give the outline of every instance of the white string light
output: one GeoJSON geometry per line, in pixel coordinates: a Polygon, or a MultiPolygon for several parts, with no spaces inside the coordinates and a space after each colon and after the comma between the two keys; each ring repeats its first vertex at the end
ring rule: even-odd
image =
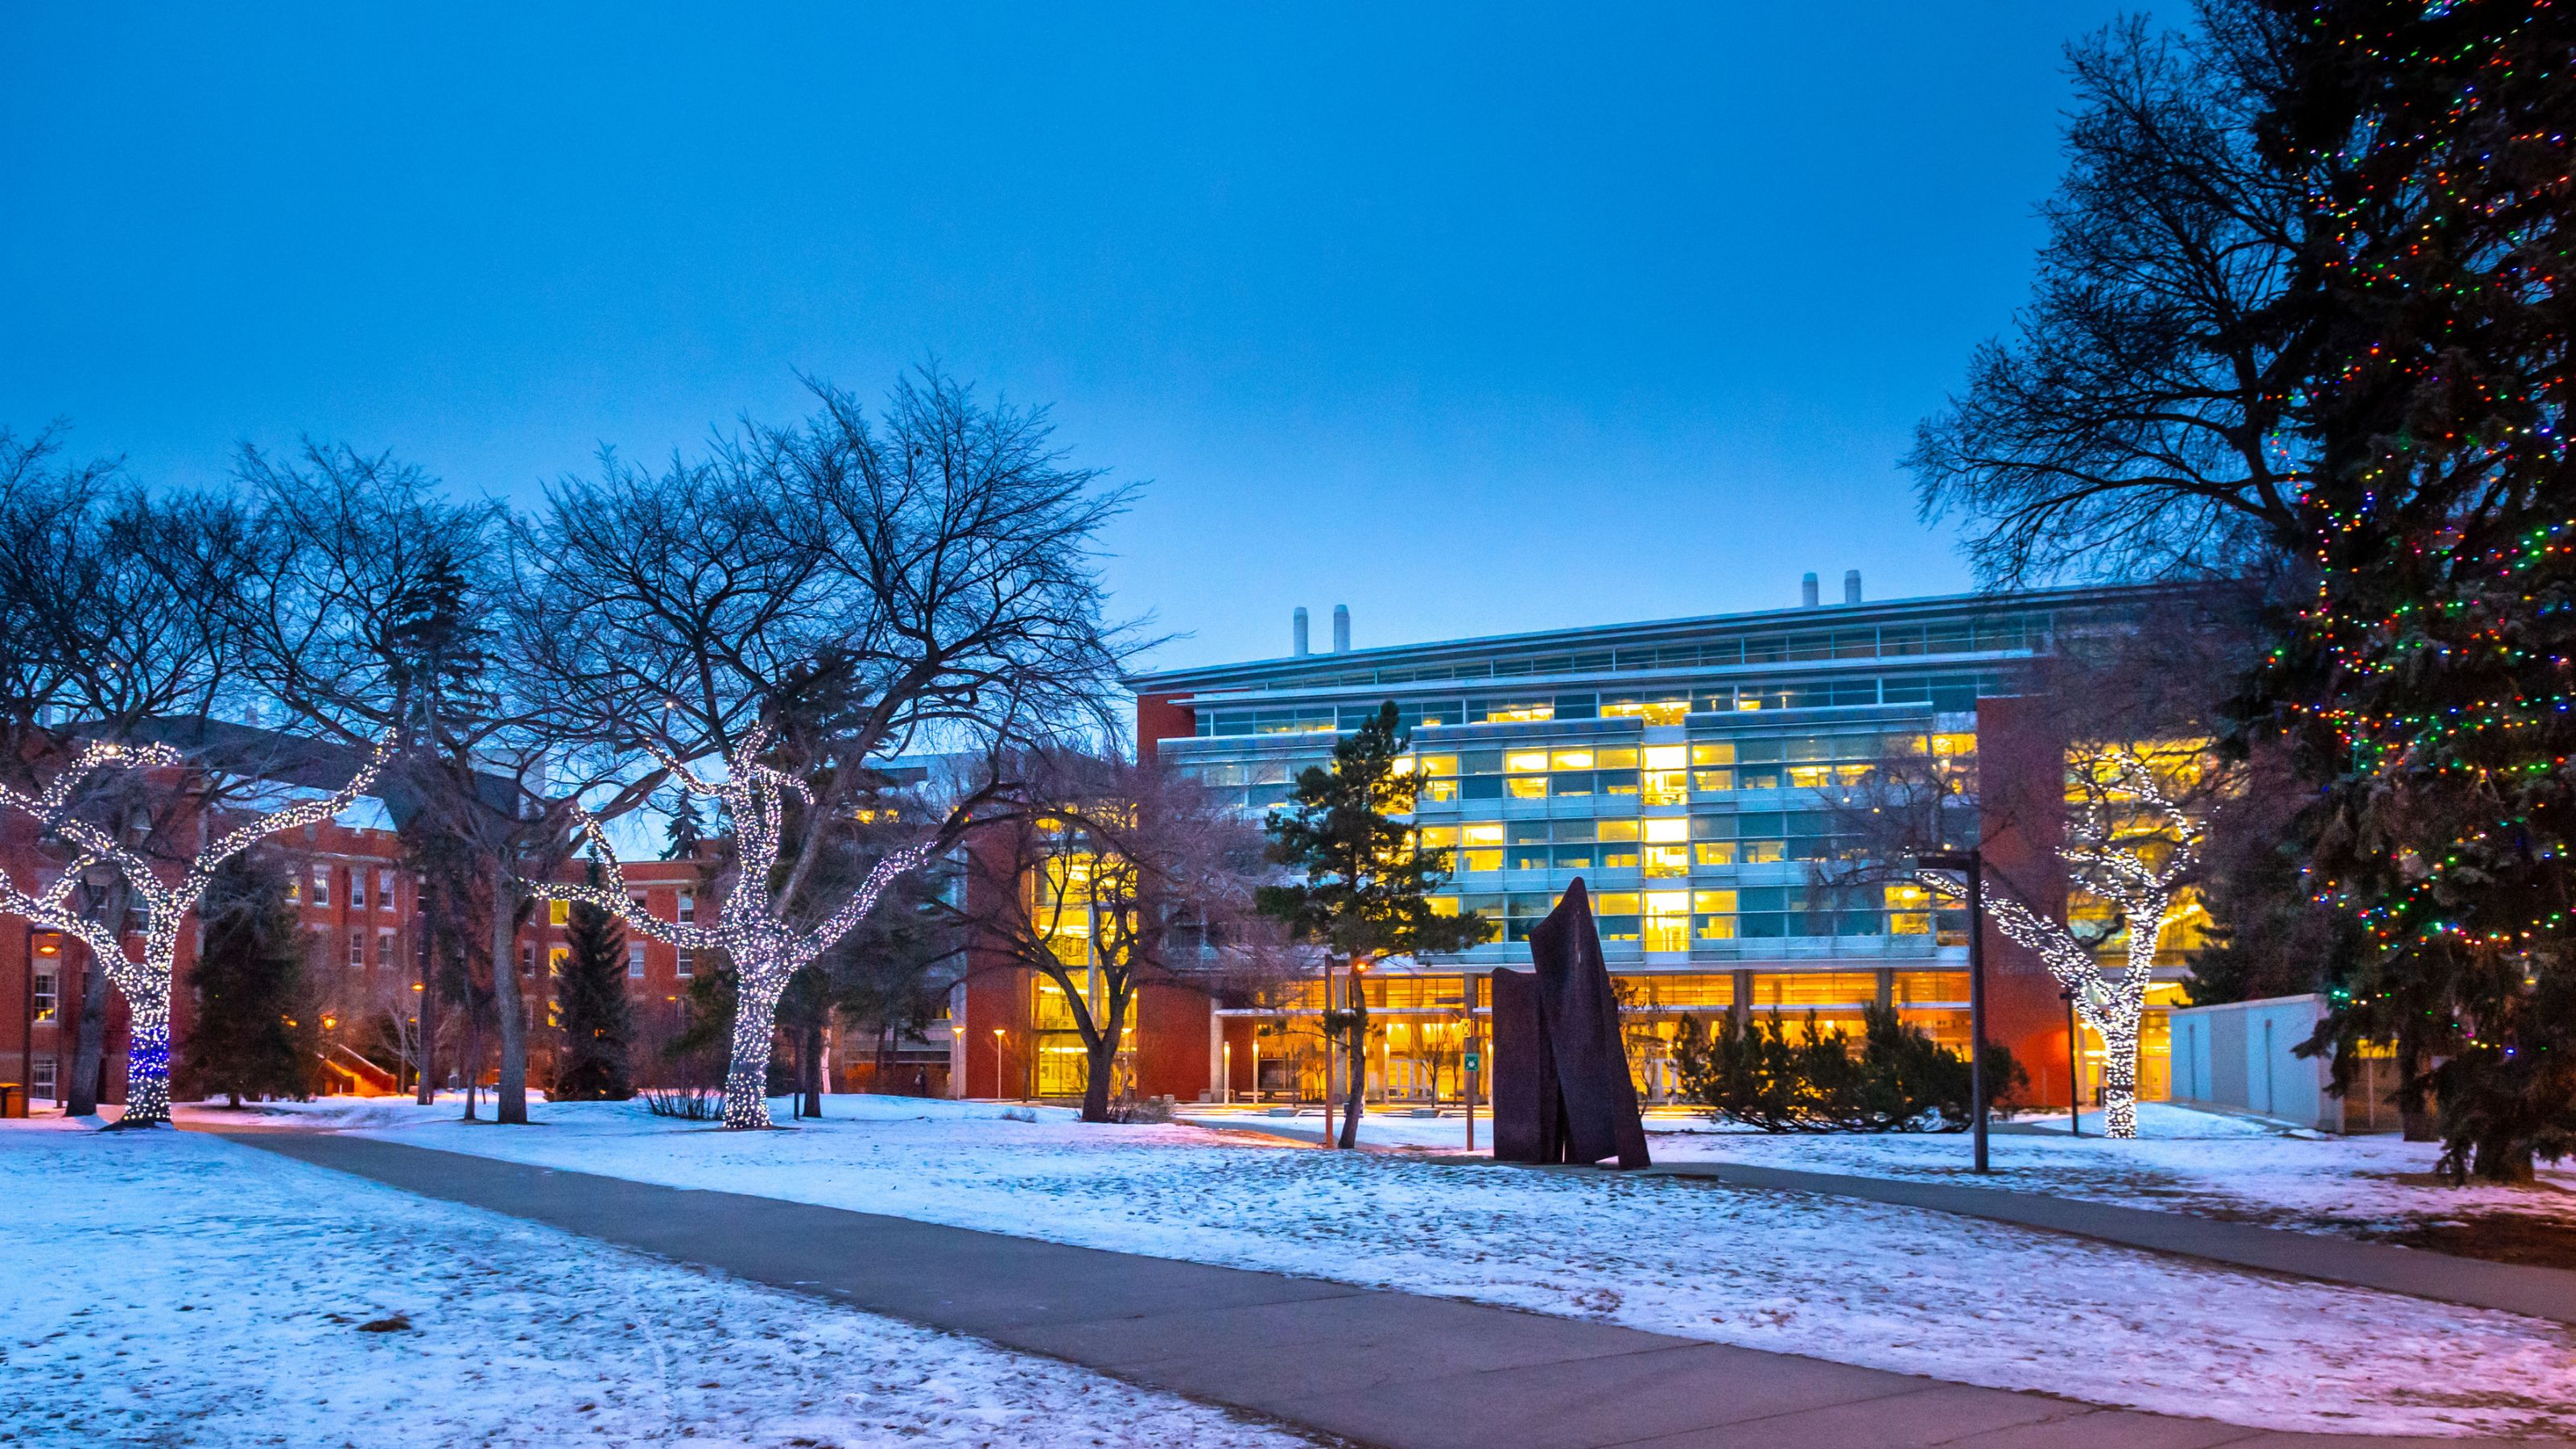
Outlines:
{"type": "Polygon", "coordinates": [[[177,750],[165,744],[129,745],[94,740],[40,795],[30,796],[0,784],[0,806],[17,810],[77,847],[79,853],[42,892],[30,894],[0,870],[0,904],[40,926],[79,938],[127,1002],[131,1021],[126,1109],[121,1126],[165,1125],[170,1119],[170,1011],[177,945],[184,920],[199,904],[221,865],[271,834],[332,819],[372,786],[390,753],[381,745],[347,785],[325,799],[304,801],[253,819],[217,838],[190,859],[176,884],[164,884],[157,866],[117,837],[66,813],[78,785],[91,774],[110,767],[144,770],[178,767],[185,762],[177,750]],[[70,893],[85,871],[100,864],[114,869],[140,899],[145,928],[141,960],[128,956],[120,923],[99,923],[69,908],[70,893]]]}
{"type": "MultiPolygon", "coordinates": [[[[2072,996],[2082,1022],[2102,1037],[2104,1045],[2104,1117],[2107,1136],[2130,1139],[2136,1135],[2137,1082],[2146,1003],[2158,944],[2176,909],[2180,882],[2196,864],[2201,832],[2186,812],[2167,795],[2148,764],[2131,750],[2094,753],[2078,762],[2089,773],[2084,800],[2057,852],[2079,885],[2118,907],[2129,925],[2123,969],[2115,979],[2066,925],[2049,919],[2009,896],[1988,895],[1987,906],[2004,936],[2036,954],[2059,984],[2072,996]],[[2145,838],[2123,830],[2118,800],[2130,800],[2163,817],[2163,829],[2145,838]],[[2139,846],[2160,846],[2161,865],[2139,846]],[[2107,764],[2114,778],[2106,787],[2100,771],[2107,764]]],[[[1956,877],[1926,870],[1916,879],[1947,900],[1965,901],[1965,887],[1956,877]]]]}
{"type": "Polygon", "coordinates": [[[924,843],[898,848],[880,859],[846,901],[820,924],[800,931],[785,918],[785,904],[769,889],[782,849],[785,798],[792,793],[812,807],[813,794],[803,781],[756,761],[770,734],[757,726],[725,757],[726,779],[708,782],[668,756],[656,756],[687,793],[719,800],[737,825],[737,865],[712,927],[662,920],[639,908],[625,883],[622,866],[595,817],[579,811],[576,818],[602,868],[603,885],[523,881],[521,886],[540,898],[585,904],[609,913],[646,937],[684,949],[723,951],[736,970],[737,1004],[725,1085],[724,1122],[730,1128],[769,1128],[766,1089],[777,1005],[789,979],[867,917],[888,884],[929,860],[935,845],[924,843]]]}

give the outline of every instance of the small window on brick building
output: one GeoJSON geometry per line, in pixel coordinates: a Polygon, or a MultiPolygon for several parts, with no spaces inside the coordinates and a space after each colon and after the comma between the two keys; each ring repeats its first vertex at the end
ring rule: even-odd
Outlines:
{"type": "Polygon", "coordinates": [[[681,923],[694,923],[694,894],[683,891],[676,896],[676,920],[681,923]]]}
{"type": "Polygon", "coordinates": [[[675,976],[681,979],[690,979],[693,973],[693,952],[687,948],[678,948],[675,953],[675,976]]]}
{"type": "Polygon", "coordinates": [[[627,974],[630,979],[640,979],[645,976],[646,948],[641,942],[629,942],[627,952],[627,974]]]}
{"type": "Polygon", "coordinates": [[[524,976],[534,976],[535,948],[533,943],[521,944],[519,971],[524,976]]]}
{"type": "Polygon", "coordinates": [[[353,970],[364,970],[366,963],[364,949],[364,936],[362,932],[354,930],[350,932],[348,943],[348,965],[353,970]]]}
{"type": "Polygon", "coordinates": [[[316,867],[312,872],[312,889],[311,904],[316,907],[327,907],[331,904],[330,885],[330,871],[328,867],[316,867]]]}

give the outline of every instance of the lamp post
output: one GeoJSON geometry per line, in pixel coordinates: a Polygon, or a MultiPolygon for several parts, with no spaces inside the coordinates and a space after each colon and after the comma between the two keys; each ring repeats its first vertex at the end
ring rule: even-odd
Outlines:
{"type": "Polygon", "coordinates": [[[1223,1078],[1221,1100],[1224,1105],[1231,1106],[1231,1041],[1221,1043],[1221,1058],[1223,1078]]]}
{"type": "Polygon", "coordinates": [[[1006,1093],[1004,1089],[1004,1065],[1003,1061],[1005,1028],[997,1026],[991,1029],[995,1040],[996,1066],[995,1077],[997,1101],[1006,1099],[1006,1093]]]}
{"type": "Polygon", "coordinates": [[[1969,918],[1969,934],[1973,1171],[1981,1175],[1989,1172],[1987,1091],[1983,1067],[1985,1035],[1985,999],[1982,944],[1983,932],[1982,851],[1972,847],[1964,851],[1932,852],[1916,855],[1916,867],[1960,871],[1965,877],[1969,918]]]}
{"type": "Polygon", "coordinates": [[[2070,1102],[2070,1137],[2080,1137],[2080,1104],[2079,1025],[2074,992],[2070,989],[2061,990],[2061,995],[2067,1004],[2068,1028],[2068,1059],[2070,1074],[2069,1098],[2070,1102]]]}

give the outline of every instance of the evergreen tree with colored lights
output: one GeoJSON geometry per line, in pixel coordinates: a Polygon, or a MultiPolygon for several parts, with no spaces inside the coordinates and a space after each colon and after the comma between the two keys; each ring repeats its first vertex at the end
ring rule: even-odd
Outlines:
{"type": "Polygon", "coordinates": [[[1336,745],[1332,765],[1305,769],[1292,790],[1289,810],[1269,817],[1270,858],[1295,874],[1296,883],[1261,887],[1259,911],[1284,922],[1300,940],[1323,947],[1329,975],[1332,964],[1347,965],[1350,976],[1323,1016],[1323,1026],[1347,1062],[1346,1109],[1338,1146],[1355,1148],[1366,1080],[1366,1045],[1370,1028],[1363,978],[1370,964],[1391,956],[1464,950],[1489,939],[1494,927],[1476,914],[1435,914],[1428,894],[1447,878],[1447,855],[1419,849],[1410,822],[1421,778],[1405,767],[1406,736],[1391,701],[1336,745]]]}
{"type": "Polygon", "coordinates": [[[2295,25],[2295,83],[2267,117],[2267,140],[2307,177],[2326,337],[2305,398],[2317,473],[2302,502],[2317,588],[2267,672],[2269,699],[2312,775],[2325,783],[2312,885],[2360,920],[2368,946],[2335,986],[2331,1034],[2346,1046],[2394,1040],[2411,1094],[2431,1093],[2452,1176],[2512,1181],[2576,1149],[2576,941],[2564,859],[2576,825],[2576,472],[2569,457],[2571,328],[2576,312],[2566,287],[2576,132],[2576,13],[2546,0],[2284,0],[2295,25]]]}
{"type": "Polygon", "coordinates": [[[627,1055],[633,1034],[632,1012],[626,994],[625,935],[615,916],[595,906],[576,901],[567,914],[567,954],[558,983],[559,1021],[564,1044],[550,1094],[554,1100],[624,1100],[633,1095],[627,1055]]]}

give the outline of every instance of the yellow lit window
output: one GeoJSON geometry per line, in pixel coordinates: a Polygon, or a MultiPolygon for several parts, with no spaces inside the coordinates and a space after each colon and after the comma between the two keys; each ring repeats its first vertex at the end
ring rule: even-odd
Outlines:
{"type": "Polygon", "coordinates": [[[1695,766],[1732,765],[1736,758],[1735,744],[1731,742],[1705,742],[1689,745],[1690,763],[1695,766]]]}
{"type": "Polygon", "coordinates": [[[1455,754],[1441,755],[1426,755],[1418,757],[1418,770],[1427,778],[1453,777],[1458,774],[1459,760],[1455,754]]]}
{"type": "Polygon", "coordinates": [[[1672,805],[1686,803],[1688,793],[1686,772],[1678,770],[1665,771],[1646,771],[1641,776],[1641,796],[1643,803],[1650,805],[1672,805]]]}
{"type": "Polygon", "coordinates": [[[1637,841],[1640,837],[1640,821],[1631,820],[1603,820],[1596,822],[1596,838],[1603,841],[1637,841]]]}
{"type": "Polygon", "coordinates": [[[1434,896],[1425,898],[1430,910],[1436,916],[1456,916],[1460,914],[1460,903],[1458,898],[1453,896],[1434,896]]]}
{"type": "Polygon", "coordinates": [[[1492,872],[1501,870],[1503,863],[1503,851],[1499,849],[1467,849],[1460,853],[1460,870],[1467,872],[1492,872]]]}
{"type": "Polygon", "coordinates": [[[1636,915],[1640,913],[1641,905],[1639,894],[1632,892],[1602,893],[1595,898],[1595,912],[1600,915],[1636,915]]]}
{"type": "Polygon", "coordinates": [[[1604,769],[1624,769],[1637,767],[1639,763],[1639,751],[1634,748],[1606,748],[1596,752],[1596,767],[1604,769]]]}
{"type": "Polygon", "coordinates": [[[1736,843],[1731,841],[1698,842],[1693,849],[1697,864],[1704,866],[1718,866],[1735,864],[1737,858],[1736,843]]]}
{"type": "Polygon", "coordinates": [[[1594,752],[1586,749],[1555,750],[1550,763],[1553,768],[1561,770],[1588,770],[1595,767],[1594,752]]]}
{"type": "Polygon", "coordinates": [[[1602,704],[1600,712],[1604,717],[1639,718],[1654,725],[1675,725],[1683,723],[1690,708],[1687,697],[1653,701],[1621,701],[1602,704]]]}
{"type": "Polygon", "coordinates": [[[1504,842],[1504,826],[1498,822],[1488,823],[1470,823],[1459,828],[1462,843],[1470,847],[1483,846],[1501,846],[1504,842]]]}
{"type": "Polygon", "coordinates": [[[1790,766],[1787,771],[1792,788],[1819,788],[1831,785],[1834,781],[1834,772],[1831,766],[1816,765],[1812,766],[1790,766]]]}
{"type": "Polygon", "coordinates": [[[1669,770],[1685,768],[1687,761],[1688,749],[1682,745],[1648,746],[1642,752],[1642,764],[1644,768],[1658,770],[1669,770]]]}
{"type": "Polygon", "coordinates": [[[570,902],[562,900],[549,901],[549,923],[556,926],[568,925],[569,920],[570,902]]]}
{"type": "Polygon", "coordinates": [[[1700,913],[1733,913],[1738,909],[1736,892],[1731,890],[1706,890],[1693,892],[1691,896],[1692,908],[1700,913]]]}
{"type": "Polygon", "coordinates": [[[1543,775],[1511,776],[1506,781],[1508,798],[1534,800],[1547,798],[1547,777],[1543,775]]]}
{"type": "Polygon", "coordinates": [[[1688,821],[1680,817],[1647,819],[1642,822],[1643,840],[1654,843],[1674,843],[1687,841],[1688,821]]]}
{"type": "Polygon", "coordinates": [[[1762,707],[1760,699],[1749,691],[1739,697],[1737,706],[1739,710],[1748,712],[1759,711],[1762,707]]]}
{"type": "Polygon", "coordinates": [[[1966,733],[1937,734],[1931,737],[1932,753],[1938,757],[1955,757],[1975,754],[1975,735],[1966,733]]]}
{"type": "Polygon", "coordinates": [[[1553,704],[1549,703],[1520,704],[1490,708],[1487,717],[1490,721],[1505,722],[1537,722],[1550,720],[1553,716],[1553,704]]]}
{"type": "Polygon", "coordinates": [[[1896,882],[1883,887],[1887,908],[1899,910],[1919,910],[1928,908],[1930,893],[1924,886],[1912,882],[1896,882]]]}
{"type": "Polygon", "coordinates": [[[1910,936],[1928,936],[1933,934],[1932,916],[1927,912],[1891,911],[1889,918],[1889,930],[1891,935],[1910,936]]]}
{"type": "Polygon", "coordinates": [[[1696,770],[1692,772],[1692,788],[1698,791],[1705,792],[1731,791],[1734,787],[1734,771],[1726,769],[1696,770]]]}
{"type": "Polygon", "coordinates": [[[1730,940],[1736,937],[1736,920],[1732,914],[1709,914],[1695,917],[1695,936],[1702,940],[1730,940]]]}
{"type": "Polygon", "coordinates": [[[1545,771],[1548,767],[1546,751],[1510,751],[1505,754],[1505,769],[1507,773],[1524,773],[1545,771]]]}
{"type": "Polygon", "coordinates": [[[1443,850],[1452,849],[1458,845],[1460,840],[1460,831],[1457,826],[1442,827],[1422,827],[1416,833],[1418,848],[1422,850],[1443,850]]]}
{"type": "Polygon", "coordinates": [[[1648,845],[1643,850],[1643,868],[1646,876],[1659,878],[1684,876],[1688,871],[1688,848],[1683,845],[1648,845]]]}
{"type": "Polygon", "coordinates": [[[1421,782],[1417,799],[1432,802],[1454,801],[1458,796],[1458,782],[1454,779],[1431,778],[1421,782]]]}

